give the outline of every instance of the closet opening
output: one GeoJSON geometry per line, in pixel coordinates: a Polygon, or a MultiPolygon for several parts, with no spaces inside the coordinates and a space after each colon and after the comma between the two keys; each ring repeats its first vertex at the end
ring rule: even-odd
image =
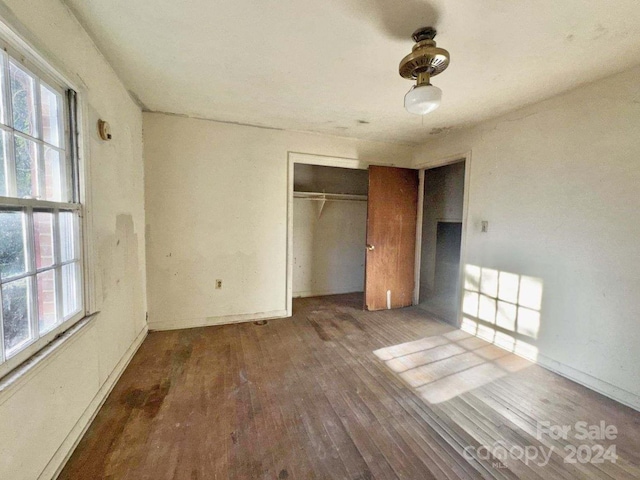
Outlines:
{"type": "Polygon", "coordinates": [[[292,298],[363,292],[365,268],[365,244],[367,224],[368,171],[364,169],[347,168],[298,163],[293,163],[292,239],[292,298]]]}

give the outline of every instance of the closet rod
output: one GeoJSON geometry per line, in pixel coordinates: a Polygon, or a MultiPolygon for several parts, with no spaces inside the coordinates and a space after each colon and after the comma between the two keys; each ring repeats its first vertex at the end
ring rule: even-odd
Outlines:
{"type": "Polygon", "coordinates": [[[294,198],[299,198],[312,200],[319,201],[367,201],[367,195],[337,194],[314,192],[294,192],[294,198]]]}

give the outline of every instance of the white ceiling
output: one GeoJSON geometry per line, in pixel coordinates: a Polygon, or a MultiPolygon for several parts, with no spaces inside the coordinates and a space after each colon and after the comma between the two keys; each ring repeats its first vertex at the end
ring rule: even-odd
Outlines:
{"type": "Polygon", "coordinates": [[[391,142],[414,144],[424,142],[429,135],[489,118],[640,63],[640,0],[287,0],[66,0],[127,86],[147,110],[175,113],[210,119],[391,142]],[[402,97],[412,84],[398,75],[398,61],[412,49],[411,34],[418,26],[433,25],[438,29],[437,43],[451,53],[451,67],[431,82],[444,90],[441,108],[424,118],[405,113],[402,97]]]}

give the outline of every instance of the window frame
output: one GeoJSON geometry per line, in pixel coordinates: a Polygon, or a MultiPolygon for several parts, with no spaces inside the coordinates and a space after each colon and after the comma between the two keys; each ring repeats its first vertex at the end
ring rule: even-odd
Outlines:
{"type": "MultiPolygon", "coordinates": [[[[61,127],[59,152],[65,151],[60,156],[69,179],[66,201],[55,201],[9,197],[0,197],[0,207],[21,209],[27,216],[27,230],[33,227],[33,212],[40,210],[52,211],[55,216],[53,224],[57,255],[52,266],[39,269],[35,267],[34,251],[30,255],[31,260],[23,277],[36,284],[37,273],[43,270],[54,270],[56,281],[61,281],[62,264],[78,262],[79,276],[76,287],[79,307],[78,312],[41,334],[38,327],[38,312],[35,298],[31,299],[32,316],[31,327],[34,331],[34,338],[29,340],[17,351],[7,358],[2,327],[2,307],[0,303],[0,380],[29,359],[66,331],[71,329],[92,311],[89,279],[91,278],[87,261],[89,248],[86,238],[87,223],[86,218],[87,204],[84,154],[87,148],[83,141],[82,95],[78,88],[22,37],[0,19],[0,49],[6,75],[9,75],[10,58],[21,68],[36,79],[37,139],[25,134],[20,135],[37,143],[39,163],[43,161],[44,148],[50,144],[45,141],[40,108],[41,84],[60,95],[61,104],[58,113],[58,120],[61,127]],[[77,259],[70,262],[62,261],[60,254],[59,231],[59,215],[60,211],[71,211],[77,214],[78,227],[74,233],[76,237],[77,259]]],[[[5,89],[5,115],[12,125],[11,93],[5,89]]],[[[3,124],[0,128],[12,141],[10,149],[14,148],[12,135],[19,130],[3,124]]],[[[28,230],[26,248],[31,251],[35,236],[28,230]]],[[[55,296],[58,303],[62,301],[62,292],[55,296]]],[[[58,312],[63,318],[62,307],[59,303],[58,312]]],[[[39,191],[43,188],[43,182],[39,182],[39,191]]],[[[15,155],[11,152],[11,157],[14,162],[15,155]]],[[[37,284],[32,288],[37,292],[37,284]]],[[[62,283],[58,290],[62,291],[62,283]]]]}
{"type": "MultiPolygon", "coordinates": [[[[37,136],[33,136],[8,125],[0,122],[0,130],[10,135],[14,135],[36,144],[38,151],[39,164],[44,161],[44,149],[48,147],[65,154],[64,167],[70,174],[71,180],[70,184],[71,192],[65,192],[67,198],[78,199],[78,194],[70,149],[71,143],[70,122],[66,121],[71,118],[69,109],[68,92],[72,88],[65,88],[35,66],[30,64],[25,57],[3,43],[0,36],[0,55],[5,75],[10,75],[10,67],[12,60],[24,71],[35,80],[34,90],[36,98],[35,102],[36,114],[37,136]],[[58,110],[58,123],[65,128],[60,137],[61,145],[57,146],[45,141],[43,137],[41,90],[42,85],[55,92],[60,96],[62,108],[58,110]]],[[[7,88],[3,100],[6,118],[11,118],[13,114],[11,92],[7,88]]],[[[10,160],[15,168],[15,150],[10,156],[10,160]]],[[[40,178],[38,188],[41,192],[44,186],[40,178]]],[[[14,175],[16,171],[8,170],[8,175],[14,175]]],[[[15,196],[9,196],[6,198],[18,198],[15,196]]],[[[56,203],[67,203],[61,201],[56,203]]]]}

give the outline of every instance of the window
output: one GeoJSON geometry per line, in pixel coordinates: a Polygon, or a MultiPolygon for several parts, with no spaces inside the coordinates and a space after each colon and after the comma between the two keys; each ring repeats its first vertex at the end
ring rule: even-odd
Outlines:
{"type": "Polygon", "coordinates": [[[47,334],[54,334],[67,324],[83,316],[83,297],[81,231],[82,206],[79,202],[77,180],[76,128],[71,119],[75,118],[75,95],[9,49],[0,52],[0,343],[0,364],[14,359],[22,361],[20,353],[47,340],[47,334]]]}

